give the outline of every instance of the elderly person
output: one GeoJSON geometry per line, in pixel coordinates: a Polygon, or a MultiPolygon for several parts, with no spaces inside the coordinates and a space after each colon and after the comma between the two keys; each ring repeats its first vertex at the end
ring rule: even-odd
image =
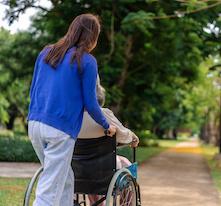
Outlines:
{"type": "MultiPolygon", "coordinates": [[[[106,108],[102,108],[102,111],[104,114],[109,123],[116,127],[116,139],[118,143],[125,144],[131,144],[132,148],[137,146],[139,142],[139,138],[130,130],[122,125],[122,124],[113,113],[110,109],[106,108]]],[[[84,111],[82,127],[81,128],[78,138],[82,139],[85,138],[95,138],[100,137],[104,135],[104,131],[101,126],[94,121],[90,116],[87,111],[84,111]]],[[[98,103],[99,103],[101,107],[103,107],[105,102],[105,90],[100,84],[100,80],[98,76],[97,81],[97,95],[98,103]]]]}
{"type": "MultiPolygon", "coordinates": [[[[137,147],[139,142],[139,138],[130,130],[122,125],[122,123],[118,120],[110,109],[106,108],[102,108],[103,113],[107,120],[110,124],[116,127],[116,139],[117,143],[126,144],[131,144],[132,147],[137,147]]],[[[82,139],[85,138],[94,138],[101,137],[104,135],[104,131],[101,126],[94,121],[90,116],[87,111],[84,111],[83,121],[82,125],[78,138],[82,139]]],[[[99,103],[101,107],[103,107],[105,102],[105,89],[100,85],[100,81],[98,77],[97,82],[97,98],[99,103]]],[[[116,157],[117,169],[131,165],[131,162],[126,158],[122,156],[117,155],[116,157]]],[[[88,195],[89,200],[91,205],[95,202],[101,198],[101,196],[99,195],[88,195]]],[[[105,204],[104,202],[100,204],[100,206],[104,206],[105,204]]]]}

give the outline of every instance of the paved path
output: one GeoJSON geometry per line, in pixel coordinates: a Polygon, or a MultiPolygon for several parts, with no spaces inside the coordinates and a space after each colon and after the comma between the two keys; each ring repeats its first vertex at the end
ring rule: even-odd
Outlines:
{"type": "Polygon", "coordinates": [[[32,177],[33,175],[37,170],[40,166],[40,164],[36,163],[20,163],[0,162],[0,177],[16,177],[23,178],[32,177]]]}
{"type": "Polygon", "coordinates": [[[193,141],[180,143],[174,148],[162,153],[139,166],[139,178],[138,180],[141,186],[142,200],[142,205],[145,206],[214,206],[220,206],[219,197],[218,193],[214,186],[207,166],[200,152],[197,141],[193,141]]]}

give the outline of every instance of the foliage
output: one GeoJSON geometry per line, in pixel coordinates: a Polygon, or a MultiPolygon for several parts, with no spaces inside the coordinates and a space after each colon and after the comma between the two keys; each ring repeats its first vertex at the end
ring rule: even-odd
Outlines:
{"type": "Polygon", "coordinates": [[[35,48],[35,40],[33,39],[31,34],[27,32],[19,33],[12,35],[7,31],[1,28],[0,33],[0,41],[1,45],[0,50],[0,60],[1,58],[0,67],[1,76],[0,79],[0,87],[2,92],[1,94],[4,99],[0,98],[3,101],[0,105],[0,111],[7,113],[1,116],[1,122],[9,122],[11,118],[13,120],[17,117],[22,117],[24,124],[27,113],[28,103],[28,94],[34,60],[37,54],[37,50],[35,48]],[[3,116],[6,116],[3,120],[3,116]],[[32,42],[32,44],[29,43],[32,42]]]}
{"type": "Polygon", "coordinates": [[[23,136],[13,136],[15,135],[9,136],[3,136],[1,133],[0,140],[0,161],[19,162],[38,162],[38,159],[28,138],[23,136]]]}
{"type": "Polygon", "coordinates": [[[7,109],[9,104],[8,103],[8,102],[2,94],[0,96],[0,118],[1,116],[0,121],[2,123],[7,122],[9,118],[8,116],[7,109]]]}
{"type": "Polygon", "coordinates": [[[140,142],[139,141],[139,146],[147,147],[158,146],[157,138],[159,138],[156,135],[149,130],[140,130],[142,131],[137,131],[136,134],[139,138],[140,142]]]}
{"type": "Polygon", "coordinates": [[[201,2],[197,1],[147,1],[143,0],[113,1],[90,0],[72,1],[50,1],[52,6],[48,9],[38,6],[38,1],[7,0],[3,2],[9,6],[8,15],[9,20],[13,20],[23,11],[29,7],[39,8],[38,14],[33,17],[32,25],[29,31],[11,35],[2,29],[0,33],[1,48],[0,49],[1,67],[8,78],[2,83],[0,79],[0,87],[4,92],[3,97],[10,105],[0,106],[0,111],[7,111],[8,116],[0,121],[8,121],[7,117],[20,116],[25,117],[27,112],[28,96],[28,89],[31,79],[33,64],[38,52],[47,44],[55,42],[65,34],[69,24],[76,15],[88,12],[97,13],[102,19],[102,29],[98,45],[94,52],[98,60],[101,80],[107,91],[107,106],[111,108],[127,126],[138,131],[148,129],[160,137],[169,130],[174,130],[181,127],[190,127],[197,131],[203,123],[203,116],[210,105],[209,98],[215,98],[216,92],[206,95],[206,91],[201,97],[202,89],[209,83],[206,73],[201,72],[202,63],[208,69],[208,65],[204,63],[209,55],[214,56],[220,52],[220,7],[212,7],[210,1],[201,2]],[[205,6],[211,6],[211,9],[204,10],[205,6]],[[199,10],[199,12],[190,12],[194,10],[199,10]]]}
{"type": "Polygon", "coordinates": [[[199,77],[195,82],[195,84],[188,90],[190,91],[185,94],[185,97],[183,101],[183,106],[186,112],[184,124],[187,126],[185,127],[192,128],[196,131],[200,129],[199,126],[205,123],[205,119],[208,113],[208,112],[212,111],[216,115],[219,111],[219,98],[220,94],[219,87],[215,85],[214,84],[217,78],[217,75],[212,74],[208,69],[214,65],[214,58],[209,57],[211,58],[208,58],[203,62],[199,65],[199,77]]]}

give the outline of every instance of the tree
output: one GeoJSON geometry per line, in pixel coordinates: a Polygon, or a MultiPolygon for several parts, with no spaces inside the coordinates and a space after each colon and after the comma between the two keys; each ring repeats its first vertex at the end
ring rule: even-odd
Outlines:
{"type": "Polygon", "coordinates": [[[12,129],[16,117],[21,117],[26,125],[26,118],[29,99],[28,94],[35,57],[37,54],[38,50],[34,48],[35,40],[30,33],[26,32],[22,32],[12,35],[7,31],[1,28],[0,33],[0,40],[1,46],[0,51],[0,55],[1,63],[0,61],[1,74],[0,85],[2,98],[2,102],[1,107],[3,107],[2,111],[5,115],[1,115],[1,121],[6,123],[7,129],[12,129]],[[29,43],[32,42],[32,45],[29,43]]]}
{"type": "MultiPolygon", "coordinates": [[[[195,112],[184,105],[184,98],[191,99],[187,94],[189,93],[196,83],[200,73],[199,65],[210,54],[215,54],[220,52],[220,38],[216,30],[210,29],[209,25],[220,28],[219,14],[221,10],[221,7],[215,7],[220,2],[182,1],[146,1],[134,0],[114,1],[110,0],[104,1],[98,0],[64,1],[50,0],[52,7],[48,9],[40,8],[38,14],[34,17],[30,31],[25,34],[28,42],[35,42],[32,44],[27,44],[22,47],[26,51],[35,51],[33,52],[27,52],[30,58],[27,63],[24,56],[20,56],[19,63],[24,70],[30,75],[37,52],[47,44],[54,42],[64,35],[70,22],[72,21],[74,16],[83,13],[90,12],[98,14],[102,20],[102,29],[98,46],[94,52],[99,64],[99,70],[102,82],[107,90],[107,105],[130,127],[137,130],[150,129],[160,135],[165,134],[166,130],[178,128],[186,123],[188,114],[195,112]]],[[[38,0],[5,0],[4,3],[9,6],[8,15],[9,21],[17,17],[19,13],[30,7],[36,7],[38,0]]],[[[190,117],[190,122],[193,121],[190,117]]]]}

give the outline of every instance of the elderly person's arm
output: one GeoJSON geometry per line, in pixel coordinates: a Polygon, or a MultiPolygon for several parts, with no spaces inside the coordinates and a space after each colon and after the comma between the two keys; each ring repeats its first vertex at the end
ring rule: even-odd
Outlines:
{"type": "Polygon", "coordinates": [[[122,124],[117,118],[111,110],[106,108],[102,108],[104,114],[108,121],[117,128],[116,133],[117,142],[125,144],[127,144],[131,143],[131,146],[136,147],[138,146],[139,142],[139,138],[130,130],[122,125],[122,124]]]}

